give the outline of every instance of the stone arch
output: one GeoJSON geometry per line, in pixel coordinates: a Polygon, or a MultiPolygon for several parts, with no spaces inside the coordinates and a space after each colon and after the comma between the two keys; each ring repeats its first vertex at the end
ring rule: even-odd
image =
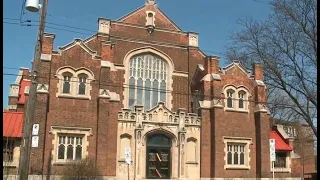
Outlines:
{"type": "Polygon", "coordinates": [[[168,137],[172,140],[172,146],[177,145],[178,140],[175,134],[173,133],[169,130],[165,128],[155,128],[157,129],[153,129],[145,133],[142,138],[145,143],[147,142],[148,137],[154,135],[158,134],[162,134],[168,137]]]}
{"type": "MultiPolygon", "coordinates": [[[[173,90],[173,81],[172,76],[174,69],[174,64],[171,58],[165,53],[155,48],[148,46],[145,47],[137,48],[130,51],[125,55],[123,62],[125,69],[124,77],[125,81],[124,83],[126,87],[127,86],[129,85],[129,70],[130,60],[135,56],[141,54],[150,54],[155,55],[159,57],[165,62],[166,62],[168,66],[167,77],[167,91],[168,91],[166,99],[166,103],[167,108],[171,110],[172,106],[172,100],[173,98],[171,93],[173,90]]],[[[129,108],[129,98],[126,98],[127,97],[129,96],[129,88],[125,88],[123,92],[123,95],[125,98],[123,98],[123,105],[125,108],[129,108]]]]}
{"type": "Polygon", "coordinates": [[[156,55],[160,57],[167,62],[170,70],[171,71],[173,72],[174,70],[174,64],[171,58],[165,53],[160,50],[157,49],[150,46],[146,46],[146,47],[137,48],[130,51],[125,55],[123,63],[126,68],[131,58],[136,55],[146,53],[151,53],[156,55]]]}

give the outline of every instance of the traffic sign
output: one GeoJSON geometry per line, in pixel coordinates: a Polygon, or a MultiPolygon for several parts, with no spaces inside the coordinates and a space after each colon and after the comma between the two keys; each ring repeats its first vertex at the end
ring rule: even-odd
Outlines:
{"type": "Polygon", "coordinates": [[[126,147],[125,150],[125,160],[127,164],[130,164],[131,162],[131,151],[130,147],[126,147]]]}
{"type": "Polygon", "coordinates": [[[271,139],[269,140],[270,148],[270,161],[276,161],[275,145],[276,141],[275,143],[275,139],[271,139]]]}

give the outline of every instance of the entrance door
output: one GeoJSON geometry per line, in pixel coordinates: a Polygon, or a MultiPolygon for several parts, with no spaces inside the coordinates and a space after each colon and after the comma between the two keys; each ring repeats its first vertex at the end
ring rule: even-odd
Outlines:
{"type": "Polygon", "coordinates": [[[147,159],[146,166],[146,176],[147,178],[156,179],[169,179],[171,175],[171,145],[172,147],[171,139],[164,135],[160,134],[156,134],[149,137],[148,136],[147,145],[147,154],[146,161],[147,159]]]}

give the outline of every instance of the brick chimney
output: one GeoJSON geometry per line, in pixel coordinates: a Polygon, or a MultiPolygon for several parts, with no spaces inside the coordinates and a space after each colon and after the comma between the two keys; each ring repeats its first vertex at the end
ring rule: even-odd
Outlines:
{"type": "Polygon", "coordinates": [[[51,55],[52,53],[54,40],[55,38],[55,34],[49,33],[44,33],[43,39],[42,50],[42,54],[49,54],[51,55]]]}
{"type": "Polygon", "coordinates": [[[261,64],[259,63],[254,63],[253,66],[253,71],[255,80],[259,80],[263,81],[263,68],[261,64]]]}
{"type": "Polygon", "coordinates": [[[213,74],[218,74],[219,72],[219,57],[217,56],[207,56],[205,59],[205,70],[207,73],[208,74],[215,73],[213,74]]]}

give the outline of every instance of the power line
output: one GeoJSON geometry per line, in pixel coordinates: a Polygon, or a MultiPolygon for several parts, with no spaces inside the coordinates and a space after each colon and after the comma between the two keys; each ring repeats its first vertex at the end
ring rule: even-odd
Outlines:
{"type": "MultiPolygon", "coordinates": [[[[46,24],[49,24],[62,27],[74,29],[84,31],[96,33],[98,31],[87,29],[81,28],[73,26],[67,25],[56,23],[46,22],[46,24]]],[[[92,35],[92,34],[80,32],[78,31],[64,29],[51,26],[46,26],[46,28],[58,30],[69,32],[71,32],[81,34],[88,35],[92,35]]],[[[227,54],[224,52],[218,52],[209,50],[201,49],[201,51],[209,53],[211,53],[219,55],[221,57],[228,59],[227,54]]],[[[22,22],[27,23],[39,22],[40,21],[31,20],[27,20],[22,22]]],[[[2,19],[12,20],[16,21],[20,19],[10,18],[4,18],[2,19]]],[[[30,26],[35,26],[33,25],[27,25],[30,26]]]]}
{"type": "MultiPolygon", "coordinates": [[[[93,82],[87,83],[85,84],[96,85],[111,87],[124,88],[143,90],[158,92],[163,93],[170,93],[179,95],[192,96],[196,96],[204,98],[206,97],[212,99],[221,100],[225,100],[226,98],[220,96],[206,95],[197,94],[197,93],[182,92],[171,90],[167,90],[155,88],[148,88],[141,86],[135,86],[127,84],[121,83],[123,84],[115,84],[97,83],[93,82]]],[[[262,102],[251,100],[244,100],[242,101],[256,103],[261,103],[269,105],[275,105],[282,106],[286,108],[294,108],[298,107],[296,105],[292,105],[275,103],[266,102],[262,102]]],[[[10,73],[3,73],[4,76],[24,76],[22,75],[10,73]]],[[[57,80],[57,78],[41,77],[43,76],[37,78],[44,79],[57,80]]],[[[67,82],[74,82],[79,83],[79,81],[71,80],[67,82]]],[[[233,100],[238,100],[240,99],[234,98],[230,98],[233,100]]],[[[95,80],[93,79],[86,79],[89,80],[95,80]]],[[[311,108],[316,108],[314,107],[308,107],[311,108]]],[[[53,74],[51,73],[46,73],[49,74],[53,74]]],[[[305,108],[307,107],[301,106],[305,108]]]]}

